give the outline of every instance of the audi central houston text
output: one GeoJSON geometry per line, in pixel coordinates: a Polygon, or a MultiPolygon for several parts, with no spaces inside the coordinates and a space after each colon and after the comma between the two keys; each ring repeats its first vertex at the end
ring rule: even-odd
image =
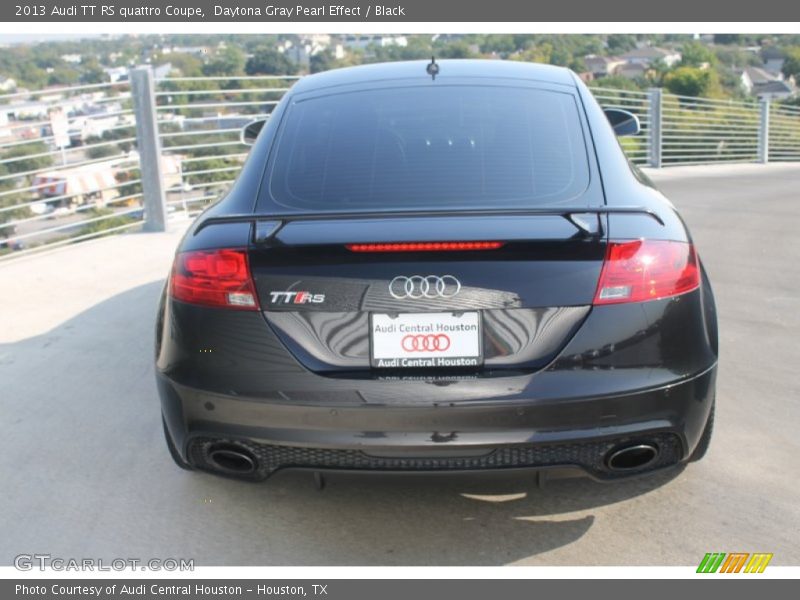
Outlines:
{"type": "Polygon", "coordinates": [[[180,243],[158,307],[155,362],[165,435],[170,455],[180,467],[257,481],[284,469],[308,469],[319,475],[329,470],[372,472],[533,471],[583,474],[605,482],[699,460],[709,446],[713,426],[718,345],[716,309],[710,281],[689,232],[675,208],[624,155],[616,137],[639,133],[638,118],[620,109],[602,109],[576,74],[564,68],[504,61],[436,60],[380,64],[336,70],[301,78],[264,119],[247,124],[241,137],[253,146],[240,175],[223,197],[196,219],[180,243]]]}

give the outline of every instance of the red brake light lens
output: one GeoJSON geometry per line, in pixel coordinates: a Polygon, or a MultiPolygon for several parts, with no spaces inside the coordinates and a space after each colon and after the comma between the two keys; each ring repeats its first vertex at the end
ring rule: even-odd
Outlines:
{"type": "Polygon", "coordinates": [[[694,248],[690,243],[667,241],[636,240],[627,242],[610,242],[594,301],[595,305],[631,302],[638,302],[674,296],[696,289],[700,284],[698,262],[694,248]]]}
{"type": "Polygon", "coordinates": [[[258,310],[258,302],[248,264],[246,251],[240,250],[223,249],[221,250],[184,252],[177,255],[173,267],[170,285],[170,292],[173,298],[189,303],[207,306],[222,307],[241,310],[258,310]]]}
{"type": "Polygon", "coordinates": [[[397,243],[369,243],[347,244],[346,248],[351,251],[356,252],[416,252],[439,251],[460,251],[493,250],[498,249],[503,246],[503,242],[489,241],[461,241],[457,242],[419,242],[397,243]]]}

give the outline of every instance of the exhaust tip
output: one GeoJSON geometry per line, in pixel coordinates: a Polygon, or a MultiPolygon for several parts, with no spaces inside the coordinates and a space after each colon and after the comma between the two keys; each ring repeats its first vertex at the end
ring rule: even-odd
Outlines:
{"type": "Polygon", "coordinates": [[[210,465],[219,470],[224,472],[238,474],[248,474],[253,472],[257,469],[257,464],[256,460],[250,452],[238,446],[232,445],[216,445],[211,447],[208,453],[208,461],[210,465]]]}
{"type": "Polygon", "coordinates": [[[645,443],[641,444],[631,445],[616,448],[611,450],[607,456],[606,461],[608,468],[614,471],[628,471],[642,468],[652,463],[658,457],[658,448],[652,444],[645,443]]]}

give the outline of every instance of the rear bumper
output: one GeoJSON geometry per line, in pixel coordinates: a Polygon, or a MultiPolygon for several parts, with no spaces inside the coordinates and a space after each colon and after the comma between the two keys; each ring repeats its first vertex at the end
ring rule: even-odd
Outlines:
{"type": "MultiPolygon", "coordinates": [[[[212,393],[180,385],[159,372],[157,379],[169,435],[185,460],[199,468],[213,469],[208,455],[221,444],[239,448],[254,458],[257,468],[245,477],[262,480],[280,469],[294,468],[375,471],[465,471],[528,468],[575,467],[598,479],[612,479],[670,466],[686,460],[699,440],[713,401],[717,366],[695,376],[650,389],[565,399],[472,400],[413,405],[321,402],[301,405],[267,399],[212,393]],[[644,442],[658,447],[658,456],[644,468],[621,472],[608,469],[605,457],[616,448],[644,442]]],[[[513,376],[492,379],[491,386],[514,385],[513,376]]],[[[479,380],[465,385],[475,388],[484,386],[479,380]]]]}

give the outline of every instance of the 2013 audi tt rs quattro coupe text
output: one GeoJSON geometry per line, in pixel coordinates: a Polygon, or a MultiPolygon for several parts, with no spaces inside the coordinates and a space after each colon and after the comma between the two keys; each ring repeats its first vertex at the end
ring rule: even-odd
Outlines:
{"type": "Polygon", "coordinates": [[[178,466],[259,481],[282,469],[418,472],[567,469],[607,481],[700,459],[708,447],[713,423],[718,346],[716,312],[711,287],[689,232],[674,208],[625,157],[616,138],[640,130],[636,116],[618,109],[601,109],[585,85],[569,69],[514,62],[453,60],[381,64],[336,70],[303,78],[283,97],[266,121],[248,124],[242,136],[256,141],[232,189],[195,221],[181,242],[157,312],[156,369],[167,445],[178,466]]]}

